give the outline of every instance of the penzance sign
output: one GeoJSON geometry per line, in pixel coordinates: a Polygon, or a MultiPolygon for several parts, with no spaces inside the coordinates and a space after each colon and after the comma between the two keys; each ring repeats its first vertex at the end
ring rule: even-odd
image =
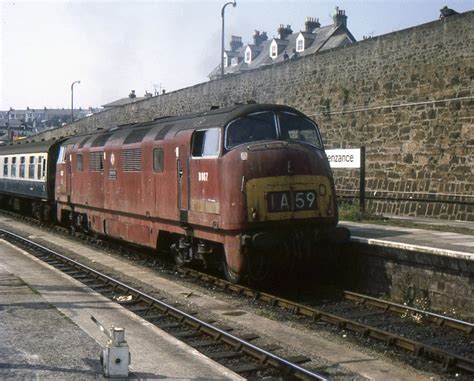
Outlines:
{"type": "Polygon", "coordinates": [[[355,149],[331,149],[325,150],[331,169],[342,168],[355,168],[359,169],[359,195],[360,207],[361,211],[365,211],[365,146],[355,149]]]}
{"type": "Polygon", "coordinates": [[[361,149],[329,149],[325,151],[331,168],[361,168],[361,149]]]}

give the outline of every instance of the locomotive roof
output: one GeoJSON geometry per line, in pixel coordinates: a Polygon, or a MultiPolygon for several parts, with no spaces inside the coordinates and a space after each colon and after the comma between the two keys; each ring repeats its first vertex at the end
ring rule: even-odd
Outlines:
{"type": "Polygon", "coordinates": [[[249,104],[245,105],[238,105],[180,116],[161,117],[152,121],[115,126],[110,129],[90,134],[72,137],[67,140],[67,144],[77,144],[79,148],[83,148],[86,144],[91,147],[99,147],[113,141],[122,144],[126,144],[140,142],[147,136],[152,136],[154,140],[162,140],[167,136],[174,136],[178,131],[214,127],[223,127],[231,121],[239,118],[250,113],[262,111],[289,111],[304,116],[303,114],[295,109],[288,106],[269,104],[249,104]]]}
{"type": "Polygon", "coordinates": [[[48,152],[53,145],[58,144],[61,140],[50,140],[46,141],[30,142],[26,142],[15,143],[4,146],[0,146],[0,155],[18,154],[25,153],[33,153],[48,152]]]}

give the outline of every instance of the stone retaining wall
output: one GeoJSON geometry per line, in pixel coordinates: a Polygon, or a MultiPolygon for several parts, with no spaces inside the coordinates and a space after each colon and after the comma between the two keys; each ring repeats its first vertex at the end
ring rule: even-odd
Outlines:
{"type": "Polygon", "coordinates": [[[474,319],[474,290],[473,286],[474,264],[473,260],[450,257],[383,247],[370,246],[359,243],[352,242],[345,247],[339,259],[340,279],[343,279],[344,286],[356,292],[369,293],[375,296],[386,295],[397,302],[420,307],[423,306],[438,311],[451,312],[447,315],[460,314],[470,319],[474,319]]]}

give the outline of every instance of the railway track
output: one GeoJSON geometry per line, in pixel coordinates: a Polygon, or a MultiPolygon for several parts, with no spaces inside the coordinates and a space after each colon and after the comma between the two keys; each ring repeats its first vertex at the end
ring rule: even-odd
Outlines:
{"type": "MultiPolygon", "coordinates": [[[[410,352],[418,357],[422,357],[442,363],[443,369],[458,369],[470,373],[474,373],[474,358],[466,357],[414,339],[409,338],[385,329],[366,324],[355,319],[347,317],[348,314],[341,311],[337,313],[331,313],[326,310],[302,304],[267,293],[258,291],[245,286],[230,283],[225,280],[188,268],[180,268],[179,272],[186,276],[194,278],[233,293],[247,297],[287,311],[297,316],[301,316],[314,321],[318,321],[333,325],[341,329],[354,332],[361,336],[384,342],[387,346],[396,347],[410,352]]],[[[345,299],[361,306],[365,305],[377,308],[384,314],[391,313],[407,316],[419,316],[429,323],[434,323],[438,327],[444,326],[472,337],[474,329],[474,324],[445,316],[407,306],[402,305],[360,294],[344,291],[343,295],[345,299]]],[[[467,343],[470,348],[472,355],[472,344],[467,343]]],[[[351,311],[350,315],[354,315],[354,311],[351,311]]]]}
{"type": "Polygon", "coordinates": [[[244,337],[238,337],[230,333],[231,328],[220,328],[208,321],[201,320],[192,314],[185,312],[174,306],[145,293],[107,275],[97,271],[31,240],[0,228],[0,237],[27,251],[36,257],[58,269],[119,304],[193,347],[236,373],[247,377],[258,374],[287,379],[316,380],[326,380],[327,378],[321,374],[304,368],[298,365],[311,360],[307,358],[301,357],[285,359],[267,350],[250,343],[259,336],[251,335],[244,337]]]}

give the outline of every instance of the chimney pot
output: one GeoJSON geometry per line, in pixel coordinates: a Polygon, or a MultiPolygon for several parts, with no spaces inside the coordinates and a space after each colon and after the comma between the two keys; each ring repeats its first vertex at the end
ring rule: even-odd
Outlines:
{"type": "Polygon", "coordinates": [[[306,17],[305,24],[305,32],[313,33],[315,30],[316,29],[320,27],[322,25],[319,23],[319,19],[312,17],[306,17]]]}
{"type": "Polygon", "coordinates": [[[261,32],[257,30],[255,30],[255,32],[253,36],[254,45],[259,46],[260,44],[268,39],[267,34],[266,32],[259,33],[261,32]]]}
{"type": "Polygon", "coordinates": [[[335,9],[335,13],[333,17],[334,25],[336,27],[340,27],[338,26],[343,25],[345,28],[347,25],[347,17],[345,13],[345,10],[340,10],[339,7],[336,7],[335,9]]]}
{"type": "Polygon", "coordinates": [[[233,52],[237,51],[239,48],[243,46],[242,39],[242,37],[240,36],[234,36],[234,34],[231,38],[230,45],[232,53],[233,52]]]}
{"type": "Polygon", "coordinates": [[[283,24],[280,24],[280,27],[278,28],[278,32],[280,36],[280,39],[284,40],[285,39],[291,34],[293,33],[293,32],[290,25],[288,25],[287,24],[286,29],[283,24]]]}

